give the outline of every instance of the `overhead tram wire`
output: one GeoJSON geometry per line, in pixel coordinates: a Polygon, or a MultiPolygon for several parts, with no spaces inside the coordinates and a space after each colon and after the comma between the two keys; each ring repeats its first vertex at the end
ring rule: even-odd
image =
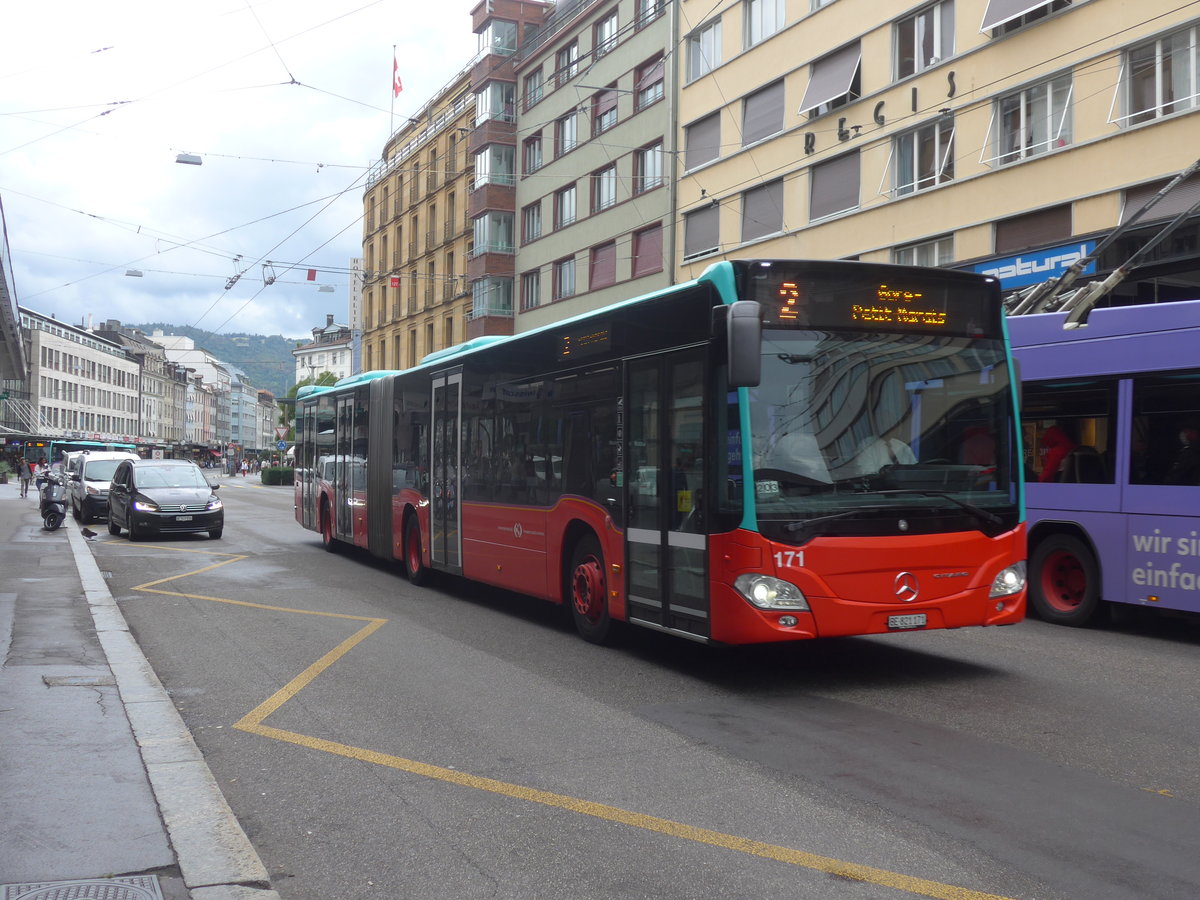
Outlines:
{"type": "MultiPolygon", "coordinates": [[[[333,204],[334,200],[355,188],[366,176],[365,172],[358,175],[348,187],[334,197],[321,209],[316,212],[307,220],[276,244],[267,252],[245,267],[242,272],[263,264],[273,250],[281,246],[294,236],[304,227],[313,221],[333,204]]],[[[222,327],[243,310],[260,295],[270,285],[264,282],[263,286],[234,311],[218,328],[222,327]]],[[[228,292],[228,288],[213,301],[213,304],[192,323],[192,327],[198,327],[198,323],[208,315],[228,292]]]]}

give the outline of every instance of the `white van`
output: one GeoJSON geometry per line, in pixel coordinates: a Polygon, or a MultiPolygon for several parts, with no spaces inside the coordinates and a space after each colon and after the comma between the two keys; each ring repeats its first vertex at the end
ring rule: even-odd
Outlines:
{"type": "Polygon", "coordinates": [[[108,497],[111,480],[118,465],[123,460],[140,458],[135,453],[120,451],[82,451],[67,461],[69,502],[74,519],[85,524],[108,514],[108,497]]]}

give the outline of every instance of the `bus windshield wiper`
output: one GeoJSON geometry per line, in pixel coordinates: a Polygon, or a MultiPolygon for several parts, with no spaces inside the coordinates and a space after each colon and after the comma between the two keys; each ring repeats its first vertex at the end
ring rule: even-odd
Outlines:
{"type": "Polygon", "coordinates": [[[787,524],[783,529],[790,533],[801,532],[815,525],[834,520],[854,516],[860,513],[889,511],[889,507],[879,506],[862,506],[838,512],[787,524]]]}
{"type": "Polygon", "coordinates": [[[870,492],[875,494],[888,495],[914,495],[934,497],[944,499],[956,505],[969,513],[978,520],[997,529],[1003,529],[1004,523],[1002,519],[989,511],[954,496],[948,492],[926,489],[906,488],[904,489],[886,489],[870,492]]]}

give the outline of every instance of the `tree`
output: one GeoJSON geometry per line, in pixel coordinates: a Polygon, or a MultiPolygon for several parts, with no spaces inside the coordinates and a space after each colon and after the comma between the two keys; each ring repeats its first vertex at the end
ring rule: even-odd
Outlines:
{"type": "Polygon", "coordinates": [[[338,376],[329,371],[325,371],[313,378],[306,378],[293,385],[289,390],[286,397],[279,401],[280,411],[279,424],[289,428],[288,440],[294,440],[294,429],[295,403],[298,392],[300,388],[308,385],[329,386],[337,382],[338,376]]]}

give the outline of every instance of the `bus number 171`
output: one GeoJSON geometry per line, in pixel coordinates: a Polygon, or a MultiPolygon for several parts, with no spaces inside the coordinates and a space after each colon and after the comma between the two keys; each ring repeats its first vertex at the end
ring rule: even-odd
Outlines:
{"type": "Polygon", "coordinates": [[[774,554],[776,564],[778,568],[797,567],[804,567],[804,555],[803,551],[779,551],[774,554]]]}

